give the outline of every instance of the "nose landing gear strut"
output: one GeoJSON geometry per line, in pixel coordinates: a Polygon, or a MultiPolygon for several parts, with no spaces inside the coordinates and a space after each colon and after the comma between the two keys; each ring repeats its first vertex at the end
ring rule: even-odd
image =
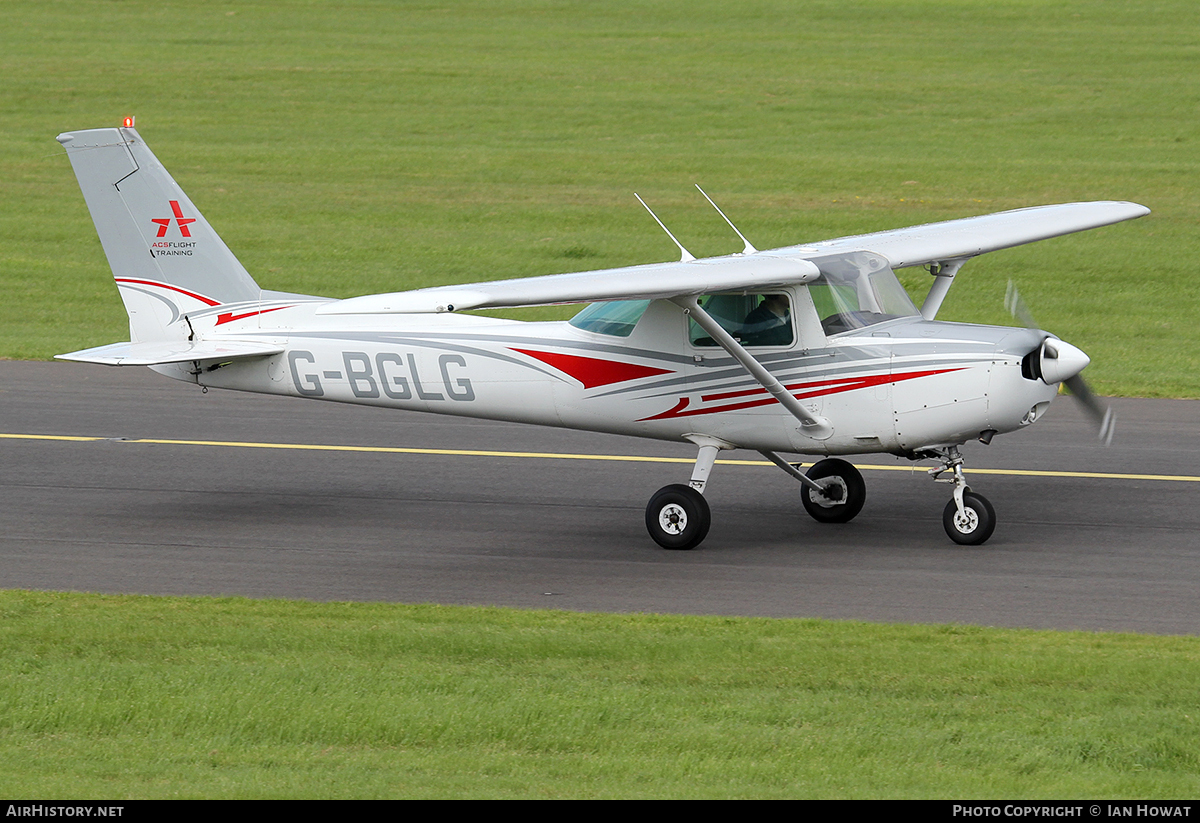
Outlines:
{"type": "Polygon", "coordinates": [[[939,460],[942,465],[927,470],[935,482],[954,483],[953,496],[943,511],[943,524],[949,538],[960,545],[980,545],[988,540],[994,531],[996,520],[994,509],[986,498],[971,491],[963,473],[963,459],[957,445],[943,448],[923,450],[918,456],[939,460]],[[948,471],[952,476],[945,478],[939,476],[948,471]]]}

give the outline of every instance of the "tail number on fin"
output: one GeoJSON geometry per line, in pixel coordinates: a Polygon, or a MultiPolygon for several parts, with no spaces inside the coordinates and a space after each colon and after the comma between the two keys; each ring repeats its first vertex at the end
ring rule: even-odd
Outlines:
{"type": "Polygon", "coordinates": [[[310,351],[294,350],[289,352],[287,357],[294,386],[300,395],[308,397],[325,397],[325,390],[322,380],[345,380],[355,398],[379,398],[382,394],[393,400],[408,400],[413,398],[415,390],[416,398],[429,401],[442,401],[448,398],[457,401],[474,401],[475,395],[471,381],[468,377],[452,376],[452,370],[468,366],[463,355],[443,354],[438,357],[438,365],[445,393],[428,390],[420,378],[415,354],[408,353],[404,356],[393,352],[379,352],[373,359],[365,352],[342,352],[342,370],[316,370],[316,357],[310,351]]]}

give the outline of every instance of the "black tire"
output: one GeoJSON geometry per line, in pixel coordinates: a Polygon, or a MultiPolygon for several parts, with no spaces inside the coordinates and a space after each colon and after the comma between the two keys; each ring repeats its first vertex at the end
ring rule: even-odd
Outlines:
{"type": "Polygon", "coordinates": [[[953,499],[947,504],[943,514],[943,522],[947,535],[956,543],[963,545],[980,545],[987,541],[993,533],[996,523],[995,511],[989,501],[981,495],[966,491],[963,496],[963,502],[967,517],[965,521],[959,518],[957,507],[953,499]]]}
{"type": "Polygon", "coordinates": [[[809,515],[819,522],[830,523],[846,523],[858,515],[862,509],[866,498],[865,482],[861,474],[852,464],[840,459],[826,459],[817,463],[805,473],[809,478],[817,481],[831,479],[830,490],[838,493],[832,499],[805,486],[800,487],[802,502],[809,515]]]}
{"type": "Polygon", "coordinates": [[[676,484],[664,487],[654,494],[646,508],[646,526],[652,538],[663,548],[674,550],[689,550],[700,544],[708,533],[711,520],[710,509],[703,495],[688,486],[676,484]]]}

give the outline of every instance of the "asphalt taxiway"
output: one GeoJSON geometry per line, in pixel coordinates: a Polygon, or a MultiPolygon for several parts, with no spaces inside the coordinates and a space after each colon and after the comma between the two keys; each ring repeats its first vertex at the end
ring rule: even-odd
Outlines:
{"type": "Polygon", "coordinates": [[[965,447],[968,478],[995,505],[999,526],[984,547],[962,548],[947,540],[940,521],[950,487],[930,481],[923,469],[889,457],[863,460],[869,495],[862,514],[848,525],[814,523],[800,507],[796,483],[749,451],[724,453],[708,484],[714,524],[705,544],[690,552],[664,552],[646,535],[642,513],[650,494],[667,483],[687,482],[693,447],[561,430],[198,389],[140,369],[0,361],[0,486],[0,588],[501,605],[527,608],[840,618],[1200,635],[1200,401],[1117,400],[1118,436],[1110,449],[1098,445],[1070,399],[1061,397],[1032,429],[965,447]]]}

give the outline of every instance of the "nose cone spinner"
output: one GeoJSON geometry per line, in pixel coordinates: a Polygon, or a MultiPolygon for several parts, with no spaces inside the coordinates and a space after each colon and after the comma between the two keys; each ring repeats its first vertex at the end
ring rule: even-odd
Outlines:
{"type": "Polygon", "coordinates": [[[1090,364],[1090,358],[1082,350],[1061,340],[1051,338],[1044,341],[1040,355],[1040,368],[1042,380],[1048,384],[1062,383],[1074,377],[1090,364]]]}

